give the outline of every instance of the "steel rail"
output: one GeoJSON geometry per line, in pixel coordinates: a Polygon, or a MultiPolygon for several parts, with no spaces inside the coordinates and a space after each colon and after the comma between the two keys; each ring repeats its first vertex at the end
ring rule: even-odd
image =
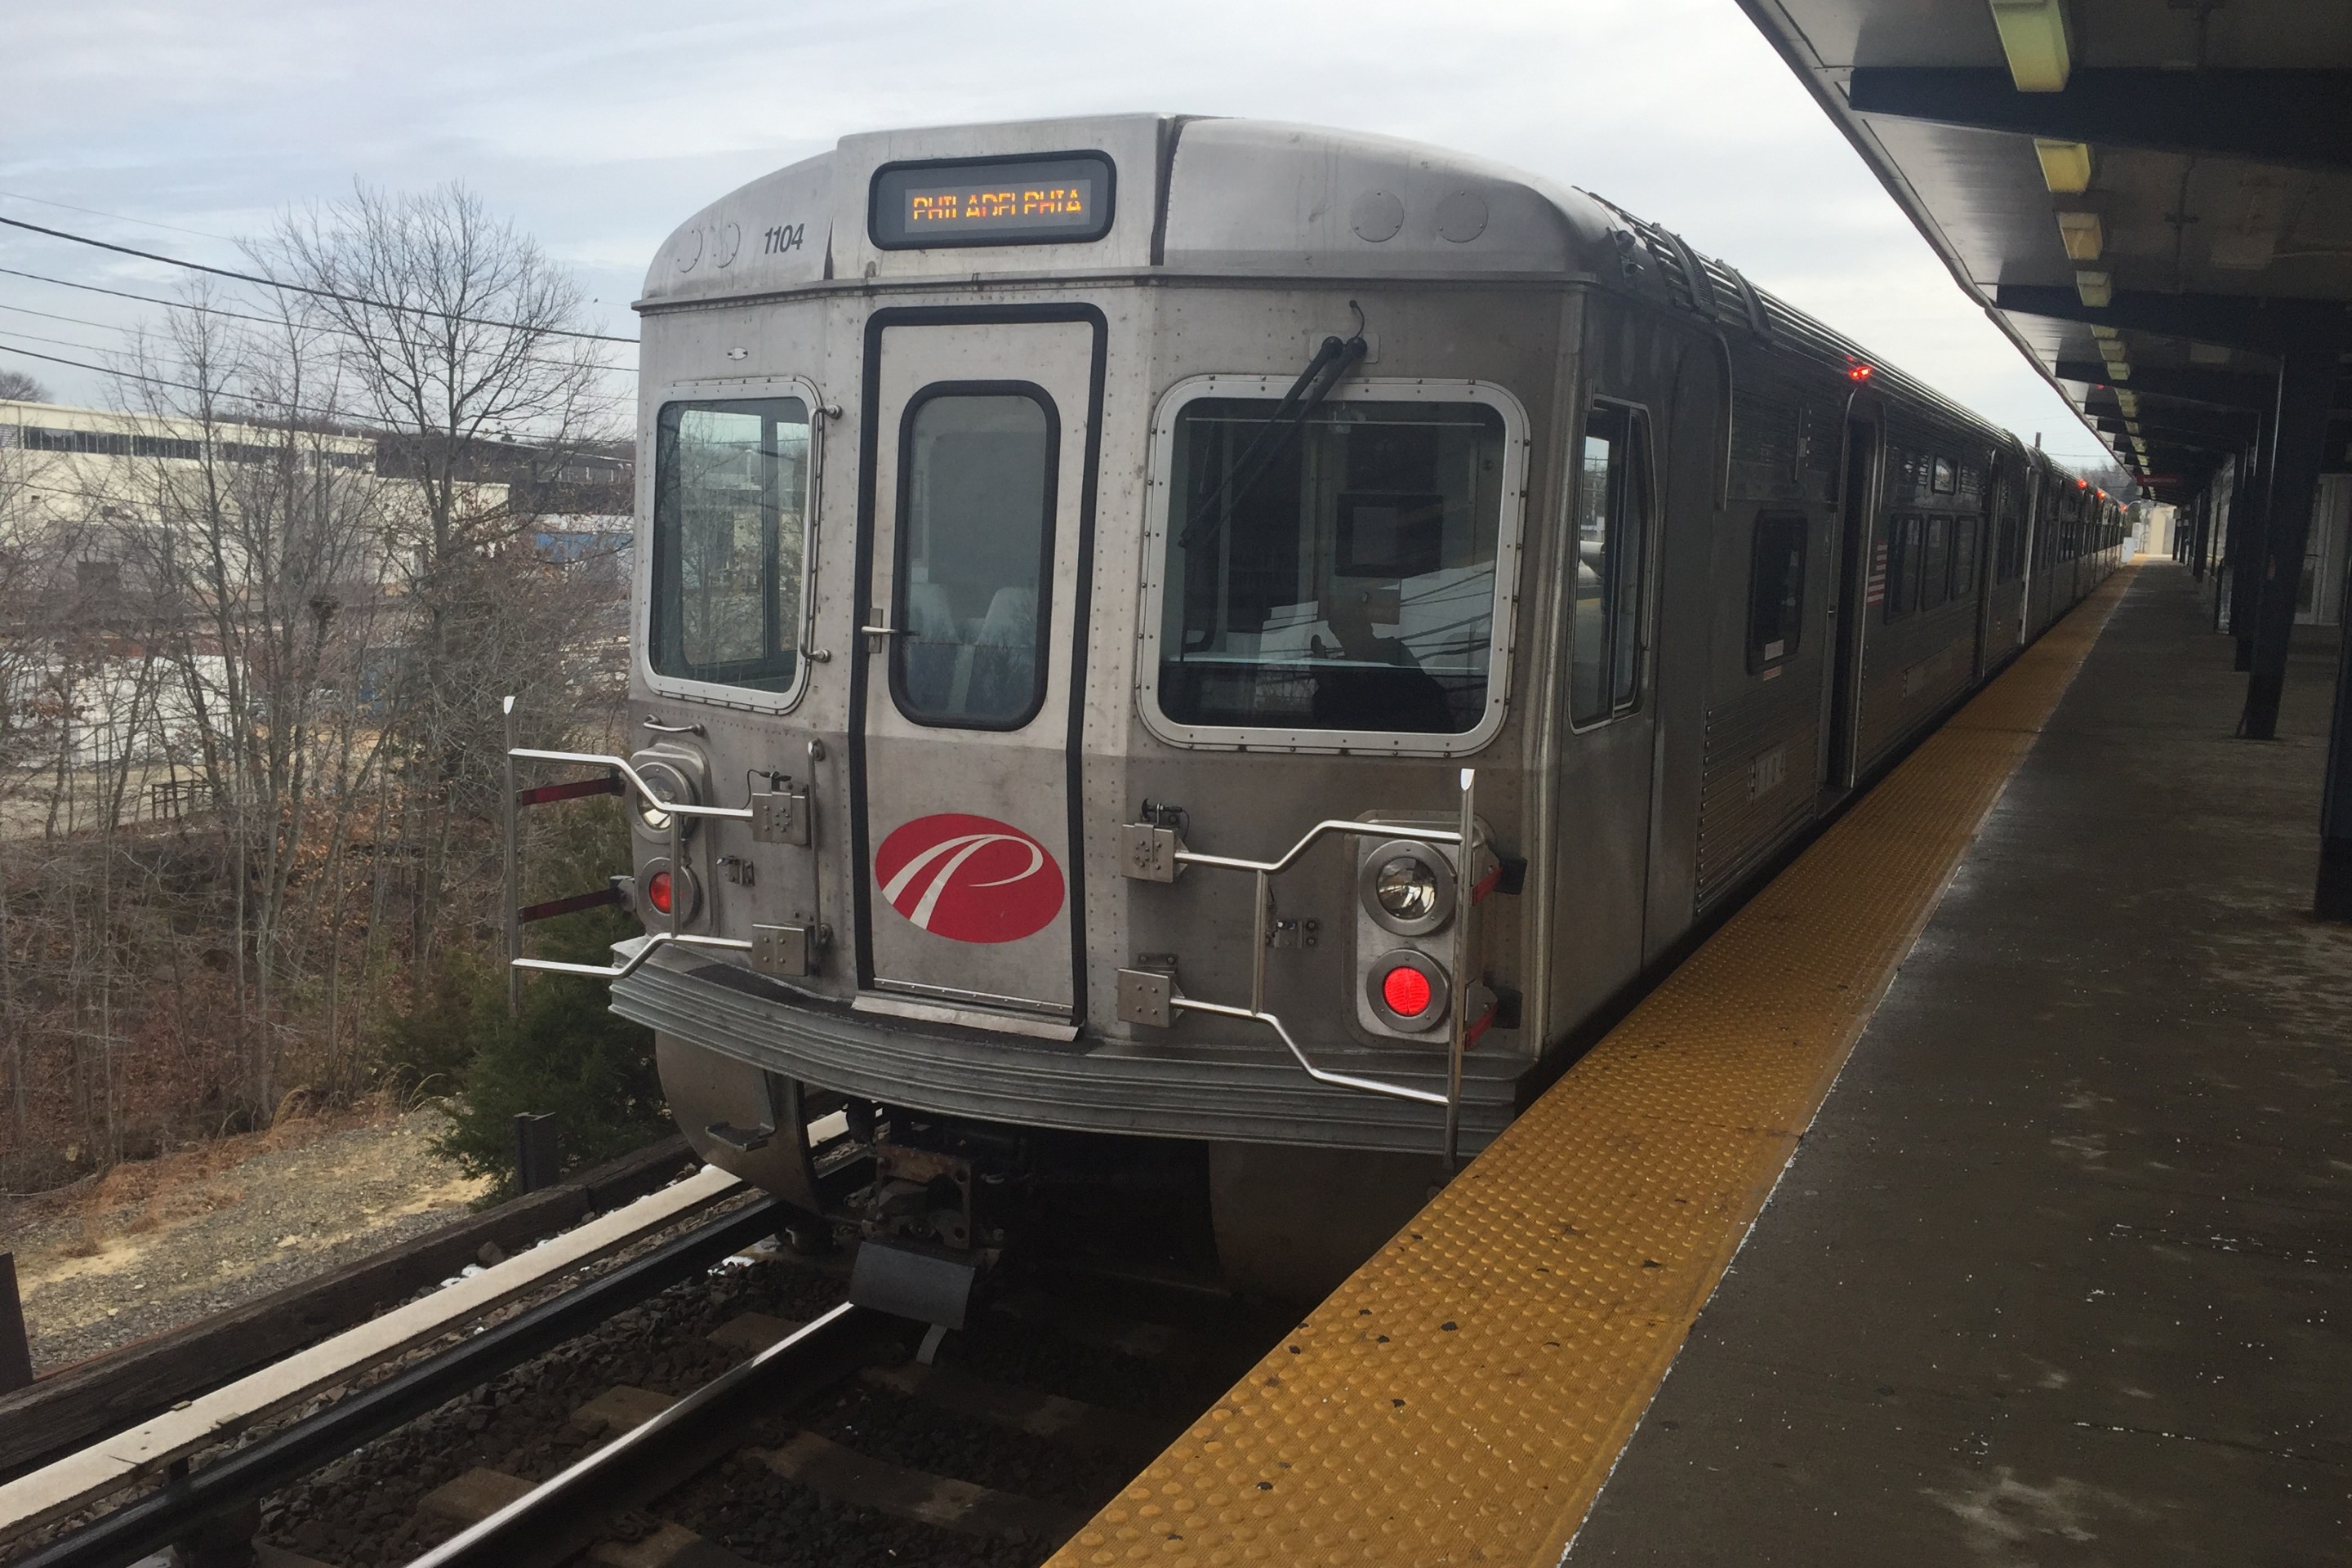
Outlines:
{"type": "Polygon", "coordinates": [[[730,1370],[412,1563],[408,1568],[533,1568],[558,1563],[593,1543],[611,1514],[650,1502],[741,1444],[741,1428],[856,1372],[890,1321],[878,1311],[845,1301],[730,1370]]]}
{"type": "Polygon", "coordinates": [[[776,1201],[765,1198],[716,1219],[628,1264],[469,1337],[452,1347],[197,1469],[168,1480],[156,1490],[11,1563],[10,1568],[121,1568],[172,1546],[201,1526],[251,1503],[614,1315],[778,1229],[788,1215],[776,1201]]]}

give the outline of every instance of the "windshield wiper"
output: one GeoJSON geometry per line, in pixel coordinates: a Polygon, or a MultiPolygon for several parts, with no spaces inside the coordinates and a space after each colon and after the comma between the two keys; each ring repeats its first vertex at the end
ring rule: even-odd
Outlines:
{"type": "Polygon", "coordinates": [[[1221,483],[1196,506],[1177,541],[1188,552],[1217,531],[1227,502],[1236,503],[1245,497],[1348,371],[1365,358],[1369,348],[1361,330],[1362,313],[1358,310],[1358,331],[1345,341],[1336,335],[1327,336],[1307,365],[1221,483]]]}

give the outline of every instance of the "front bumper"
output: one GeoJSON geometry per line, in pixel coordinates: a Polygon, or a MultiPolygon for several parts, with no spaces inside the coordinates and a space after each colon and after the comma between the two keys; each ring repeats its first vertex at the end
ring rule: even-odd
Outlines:
{"type": "MultiPolygon", "coordinates": [[[[881,1016],[813,1000],[740,967],[665,953],[612,985],[614,1011],[657,1031],[821,1088],[941,1115],[1086,1131],[1427,1153],[1442,1150],[1444,1109],[1318,1083],[1305,1075],[1270,1036],[1257,1045],[1142,1045],[1081,1039],[1062,1043],[881,1016]]],[[[1465,1155],[1483,1148],[1515,1115],[1528,1059],[1488,1047],[1472,1050],[1465,1062],[1460,1145],[1465,1155]]],[[[1444,1091],[1443,1061],[1433,1057],[1416,1069],[1403,1051],[1324,1048],[1316,1053],[1318,1066],[1444,1091]]]]}

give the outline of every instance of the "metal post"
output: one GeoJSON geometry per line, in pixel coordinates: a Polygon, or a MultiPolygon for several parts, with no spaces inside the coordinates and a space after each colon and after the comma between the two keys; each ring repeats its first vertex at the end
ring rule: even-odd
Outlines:
{"type": "Polygon", "coordinates": [[[2269,499],[2276,457],[2277,413],[2275,406],[2263,415],[2235,485],[2231,522],[2230,623],[2236,647],[2234,670],[2244,673],[2252,668],[2252,643],[2258,619],[2263,552],[2268,534],[2269,499]]]}
{"type": "Polygon", "coordinates": [[[1254,873],[1255,909],[1253,929],[1253,960],[1250,1009],[1255,1016],[1265,1012],[1265,990],[1266,954],[1269,938],[1267,926],[1270,898],[1270,875],[1262,868],[1254,873]]]}
{"type": "Polygon", "coordinates": [[[517,1194],[527,1194],[557,1184],[560,1175],[560,1159],[557,1136],[559,1121],[554,1114],[519,1113],[514,1119],[517,1154],[516,1184],[517,1194]]]}
{"type": "Polygon", "coordinates": [[[1477,978],[1473,972],[1475,948],[1472,937],[1475,873],[1472,863],[1475,824],[1474,768],[1462,768],[1459,774],[1458,846],[1456,866],[1456,917],[1454,998],[1449,1035],[1448,1080],[1444,1130],[1444,1162],[1449,1176],[1457,1169],[1463,1070],[1472,992],[1477,978]]]}
{"type": "Polygon", "coordinates": [[[2260,572],[2248,688],[2238,735],[2250,740],[2273,740],[2320,470],[2324,460],[2327,423],[2338,364],[2338,345],[2329,338],[2284,356],[2270,479],[2259,548],[2251,556],[2260,572]]]}
{"type": "Polygon", "coordinates": [[[670,832],[670,891],[667,929],[673,938],[679,932],[688,884],[683,851],[686,815],[674,808],[667,811],[666,815],[670,832]]]}
{"type": "Polygon", "coordinates": [[[521,996],[521,972],[515,962],[522,956],[521,938],[517,770],[514,753],[516,743],[514,715],[516,698],[509,694],[503,698],[504,773],[503,816],[507,956],[507,996],[510,1017],[519,1017],[521,996]]]}
{"type": "Polygon", "coordinates": [[[0,1252],[0,1395],[28,1386],[34,1381],[29,1349],[28,1335],[23,1313],[12,1252],[0,1252]]]}

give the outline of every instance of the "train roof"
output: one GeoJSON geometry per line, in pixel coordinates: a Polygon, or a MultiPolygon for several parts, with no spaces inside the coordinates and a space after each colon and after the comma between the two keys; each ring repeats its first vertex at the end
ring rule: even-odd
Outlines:
{"type": "Polygon", "coordinates": [[[845,136],[835,148],[760,178],[721,197],[679,226],[655,255],[637,309],[646,311],[846,286],[1129,275],[1468,281],[1601,279],[1699,316],[1727,335],[1747,335],[1840,374],[1864,364],[1878,384],[2005,445],[2015,438],[1749,282],[1727,262],[1699,255],[1675,236],[1584,191],[1502,163],[1393,137],[1267,121],[1131,114],[888,131],[845,136]],[[1076,237],[1032,231],[1009,243],[895,244],[877,238],[879,177],[907,169],[945,184],[986,171],[1088,158],[1106,173],[1098,228],[1076,237]]]}

